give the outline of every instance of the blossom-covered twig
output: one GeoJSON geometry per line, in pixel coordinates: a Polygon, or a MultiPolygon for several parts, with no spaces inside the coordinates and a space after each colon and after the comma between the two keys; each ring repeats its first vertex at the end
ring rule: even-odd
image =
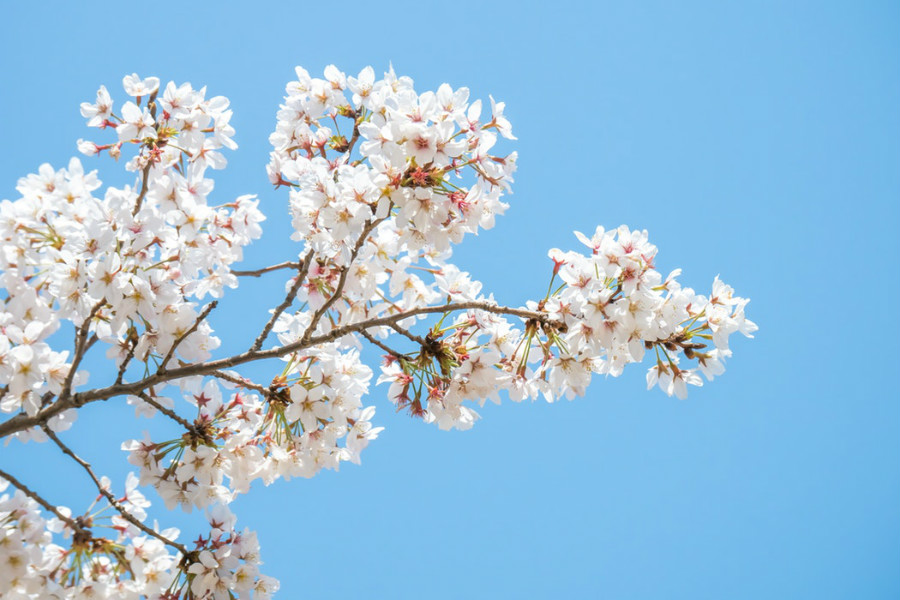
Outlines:
{"type": "Polygon", "coordinates": [[[74,355],[73,360],[65,379],[58,401],[65,402],[71,394],[72,385],[79,365],[87,351],[97,340],[97,336],[92,336],[89,341],[88,337],[91,321],[106,303],[105,298],[97,302],[90,311],[82,324],[78,327],[75,338],[74,347],[74,355]]]}
{"type": "Polygon", "coordinates": [[[386,352],[386,354],[395,358],[401,358],[403,355],[389,346],[379,340],[365,330],[360,330],[358,333],[368,341],[386,352]]]}

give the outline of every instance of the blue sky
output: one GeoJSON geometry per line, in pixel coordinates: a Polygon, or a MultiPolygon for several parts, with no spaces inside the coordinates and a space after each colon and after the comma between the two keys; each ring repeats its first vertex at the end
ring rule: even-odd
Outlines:
{"type": "MultiPolygon", "coordinates": [[[[383,386],[372,389],[385,433],[364,452],[362,466],[258,489],[235,504],[241,523],[259,531],[267,572],[282,580],[282,597],[575,598],[895,598],[900,596],[900,394],[896,392],[897,265],[900,249],[900,8],[896,3],[774,2],[752,3],[553,3],[553,11],[522,3],[325,3],[183,3],[176,5],[61,3],[17,3],[4,8],[5,31],[0,44],[0,132],[5,143],[0,169],[0,198],[15,198],[15,180],[47,162],[64,167],[79,137],[91,137],[77,111],[102,83],[118,91],[122,76],[133,72],[202,85],[231,99],[239,149],[216,179],[216,198],[258,193],[267,216],[266,237],[247,253],[247,266],[262,266],[291,257],[285,193],[271,190],[264,171],[277,106],[297,64],[318,75],[329,62],[352,74],[369,64],[412,76],[421,92],[445,81],[506,102],[520,158],[510,210],[493,229],[459,247],[455,259],[505,302],[519,303],[545,290],[549,247],[576,247],[571,231],[624,224],[649,230],[662,272],[681,266],[685,284],[705,289],[717,274],[751,300],[747,314],[762,327],[754,340],[737,340],[727,374],[682,401],[643,388],[644,368],[636,367],[619,379],[596,379],[586,397],[570,402],[488,406],[473,431],[445,433],[392,412],[383,386]]],[[[128,469],[117,445],[152,424],[134,421],[121,401],[88,409],[66,439],[110,476],[122,478],[128,469]]],[[[86,482],[47,448],[13,444],[0,450],[0,467],[13,471],[55,501],[78,509],[90,493],[86,482]]],[[[284,283],[274,275],[229,297],[213,321],[228,351],[252,340],[284,283]]],[[[111,184],[125,181],[113,162],[85,161],[111,184]]],[[[190,539],[192,520],[174,515],[190,539]]]]}

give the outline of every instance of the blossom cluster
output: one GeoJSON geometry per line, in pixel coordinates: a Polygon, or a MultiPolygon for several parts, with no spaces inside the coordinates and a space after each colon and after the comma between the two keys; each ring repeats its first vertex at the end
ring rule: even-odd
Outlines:
{"type": "MultiPolygon", "coordinates": [[[[109,355],[124,370],[129,360],[158,361],[176,350],[182,361],[205,361],[219,344],[207,322],[199,322],[198,301],[208,294],[220,298],[224,288],[237,286],[229,265],[242,259],[242,248],[261,235],[260,222],[264,219],[253,196],[243,196],[217,207],[207,203],[214,181],[203,177],[207,167],[222,168],[226,162],[217,149],[234,147],[226,98],[204,99],[204,91],[169,83],[161,97],[141,105],[142,98],[157,97],[158,79],[129,76],[124,79],[125,90],[137,100],[126,102],[119,117],[107,91],[101,86],[96,103],[82,105],[82,112],[95,127],[116,129],[119,141],[105,146],[82,141],[78,146],[93,153],[105,150],[117,158],[126,144],[139,149],[127,168],[146,171],[141,187],[108,188],[101,198],[93,194],[102,185],[94,172],[86,173],[78,159],[72,159],[66,169],[55,170],[48,165],[18,182],[19,200],[0,202],[0,279],[7,295],[0,309],[0,384],[5,385],[0,411],[37,413],[46,395],[59,396],[87,380],[87,373],[73,374],[70,353],[52,350],[46,341],[66,320],[110,345],[109,355]]],[[[50,424],[58,428],[69,425],[75,414],[70,411],[50,424]]]]}
{"type": "MultiPolygon", "coordinates": [[[[527,306],[547,319],[519,317],[520,330],[505,316],[475,308],[457,316],[448,326],[441,320],[432,327],[415,355],[387,355],[379,381],[390,383],[389,397],[396,405],[444,428],[468,429],[478,418],[477,412],[462,402],[469,400],[483,405],[487,398],[498,402],[504,389],[514,401],[541,396],[550,401],[584,395],[594,373],[618,377],[628,363],[643,361],[646,351],[654,351],[656,360],[647,375],[648,388],[658,384],[667,394],[686,398],[688,385],[703,385],[698,371],[710,380],[724,372],[724,359],[731,355],[727,338],[736,331],[750,337],[758,327],[743,314],[748,300],[735,296],[732,288],[715,278],[710,296],[703,296],[677,283],[678,269],[664,279],[652,266],[658,249],[649,243],[647,233],[622,226],[609,232],[599,226],[590,238],[576,231],[577,238],[591,251],[587,254],[552,249],[549,253],[555,267],[546,297],[527,306]],[[696,360],[697,368],[685,368],[682,360],[696,360]]],[[[463,298],[477,298],[471,291],[481,287],[457,272],[455,292],[463,298]]]]}
{"type": "Polygon", "coordinates": [[[465,234],[493,226],[495,216],[508,208],[499,198],[511,181],[517,158],[515,152],[503,157],[492,154],[498,135],[513,139],[509,121],[503,116],[504,104],[491,101],[491,118],[481,123],[482,101],[468,102],[469,90],[442,84],[437,91],[417,94],[409,77],[397,77],[392,70],[376,81],[373,68],[367,66],[354,78],[329,65],[323,79],[313,78],[301,67],[296,68],[298,79],[287,86],[287,97],[278,114],[277,130],[269,137],[274,148],[268,168],[272,183],[289,186],[295,239],[306,241],[319,258],[346,264],[368,220],[392,215],[399,224],[399,241],[409,252],[427,247],[445,251],[451,243],[459,243],[465,234]],[[466,181],[466,174],[472,174],[473,182],[466,181]]]}
{"type": "MultiPolygon", "coordinates": [[[[129,453],[129,462],[140,468],[140,483],[153,485],[170,509],[179,505],[186,510],[230,503],[236,493],[247,493],[253,480],[260,479],[267,485],[279,478],[312,477],[323,469],[338,469],[342,461],[360,462],[360,453],[382,429],[371,424],[376,407],[364,407],[361,402],[373,373],[361,362],[357,351],[340,352],[322,346],[307,355],[290,357],[276,384],[255,394],[240,390],[224,398],[218,379],[183,381],[186,400],[197,407],[197,417],[183,436],[161,442],[144,439],[125,442],[121,448],[129,453]]],[[[139,397],[131,399],[145,414],[156,411],[139,397]]],[[[163,398],[154,398],[156,404],[171,404],[163,398]]],[[[233,379],[239,387],[243,381],[235,374],[233,379]]]]}
{"type": "MultiPolygon", "coordinates": [[[[4,583],[0,596],[18,599],[118,599],[125,600],[177,598],[189,591],[196,598],[222,599],[243,598],[266,599],[278,589],[277,581],[259,573],[259,546],[255,533],[246,529],[240,532],[235,529],[236,519],[224,506],[209,510],[210,533],[198,538],[195,549],[187,555],[170,551],[162,539],[175,541],[179,533],[177,529],[169,528],[149,535],[115,512],[110,505],[92,505],[84,515],[73,518],[69,508],[56,507],[57,516],[45,519],[37,502],[19,489],[13,494],[0,495],[0,582],[4,583]],[[110,537],[98,535],[100,529],[110,537]]],[[[126,483],[126,494],[116,502],[139,522],[145,521],[150,504],[137,489],[138,478],[130,474],[126,483]]],[[[7,489],[7,482],[0,477],[0,493],[7,489]]]]}

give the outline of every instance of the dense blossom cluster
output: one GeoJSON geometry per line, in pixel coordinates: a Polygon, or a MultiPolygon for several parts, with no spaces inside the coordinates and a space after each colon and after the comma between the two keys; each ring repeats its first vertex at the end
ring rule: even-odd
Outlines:
{"type": "MultiPolygon", "coordinates": [[[[549,254],[555,266],[546,298],[529,304],[529,309],[548,316],[548,320],[524,319],[524,329],[518,329],[506,316],[475,309],[459,315],[447,326],[440,322],[431,328],[420,351],[414,356],[388,356],[380,381],[391,383],[389,397],[397,404],[445,428],[469,429],[479,415],[462,401],[471,400],[483,405],[487,398],[499,402],[499,392],[506,390],[513,401],[542,396],[548,400],[583,395],[594,373],[619,376],[627,363],[642,361],[646,351],[653,350],[656,360],[648,372],[648,387],[658,384],[669,396],[687,397],[687,384],[702,385],[698,370],[710,380],[724,371],[724,358],[729,357],[728,338],[735,331],[750,336],[757,326],[745,318],[744,308],[748,301],[733,295],[733,290],[716,278],[710,297],[701,296],[677,283],[678,269],[665,279],[652,267],[657,248],[648,242],[646,231],[632,231],[623,226],[608,232],[599,227],[591,238],[575,233],[590,250],[589,255],[552,249],[549,254]],[[684,368],[681,359],[697,360],[697,369],[684,368]]],[[[474,299],[480,286],[458,272],[452,292],[466,299],[474,299]]]]}
{"type": "Polygon", "coordinates": [[[212,205],[213,182],[205,173],[226,166],[221,150],[235,148],[227,99],[182,85],[131,75],[122,80],[128,99],[119,109],[105,86],[81,110],[89,126],[115,131],[111,143],[78,141],[82,154],[120,156],[131,147],[126,169],[136,174],[136,184],[99,193],[100,181],[75,158],[61,171],[47,166],[18,182],[19,200],[0,202],[0,277],[5,293],[0,309],[0,412],[0,435],[55,443],[87,471],[99,489],[98,501],[79,517],[48,502],[0,471],[19,490],[0,499],[0,597],[21,598],[267,598],[278,582],[259,573],[259,548],[254,533],[237,530],[228,504],[256,480],[311,476],[347,461],[359,463],[361,452],[383,429],[373,425],[375,407],[363,404],[373,373],[361,360],[361,347],[374,345],[384,357],[379,379],[394,406],[443,429],[468,429],[479,417],[474,407],[506,395],[515,400],[583,396],[593,374],[619,376],[626,364],[654,357],[646,381],[677,397],[723,372],[731,333],[750,335],[757,327],[743,315],[747,303],[716,277],[709,295],[701,295],[654,270],[656,251],[645,232],[622,227],[577,235],[586,251],[551,250],[552,276],[544,297],[519,308],[503,306],[450,260],[454,246],[468,234],[491,228],[508,206],[500,199],[510,188],[518,156],[495,151],[500,138],[515,139],[501,102],[469,101],[469,90],[442,85],[434,92],[416,93],[412,80],[389,71],[379,80],[370,66],[351,77],[330,65],[320,80],[298,67],[279,111],[268,170],[271,184],[286,188],[298,254],[257,271],[235,271],[245,246],[260,236],[263,217],[252,195],[212,205]],[[56,434],[71,426],[80,405],[122,396],[143,416],[165,416],[179,431],[161,442],[146,437],[122,443],[139,475],[130,475],[120,499],[56,434]],[[253,276],[289,268],[284,299],[245,353],[213,359],[219,344],[207,319],[217,304],[199,305],[207,295],[218,298],[242,276],[253,276]],[[189,548],[177,542],[178,531],[145,526],[149,502],[137,488],[152,485],[168,508],[204,509],[211,529],[189,548]],[[105,387],[88,390],[80,361],[98,343],[116,365],[105,387]],[[256,383],[236,370],[241,364],[277,358],[270,381],[256,383]],[[51,336],[65,325],[75,330],[72,348],[51,348],[51,336]]]}
{"type": "Polygon", "coordinates": [[[508,120],[503,116],[504,104],[491,101],[492,116],[482,123],[482,101],[468,102],[468,88],[453,89],[445,83],[435,92],[416,93],[411,78],[396,76],[392,71],[376,82],[373,68],[367,67],[356,77],[349,77],[330,65],[323,79],[311,78],[303,68],[296,68],[298,79],[287,86],[288,95],[278,114],[277,130],[269,137],[274,147],[268,169],[272,183],[291,186],[290,203],[295,239],[307,241],[318,257],[346,264],[359,237],[373,216],[380,219],[392,214],[398,243],[408,253],[427,247],[442,251],[468,234],[493,226],[494,218],[508,207],[499,200],[516,167],[516,153],[503,157],[490,154],[499,134],[514,140],[508,120]],[[466,173],[474,174],[474,182],[469,186],[462,185],[466,173]],[[352,151],[357,140],[361,140],[358,157],[352,151]],[[343,122],[350,139],[339,130],[343,122]]]}
{"type": "MultiPolygon", "coordinates": [[[[259,573],[259,546],[255,533],[248,530],[236,531],[236,518],[222,505],[208,511],[209,533],[198,538],[188,555],[170,551],[160,539],[150,536],[113,510],[110,504],[94,503],[83,516],[74,517],[66,507],[56,507],[57,516],[46,519],[38,503],[18,489],[13,495],[2,494],[0,501],[0,596],[13,599],[59,599],[74,598],[87,600],[156,598],[164,600],[190,594],[197,598],[267,598],[278,589],[277,581],[259,573]],[[68,547],[56,544],[54,540],[65,543],[68,547]],[[98,535],[99,530],[110,536],[98,535]]],[[[140,523],[146,519],[146,509],[150,504],[137,489],[137,477],[129,474],[125,495],[115,502],[140,523]]],[[[158,533],[167,540],[176,540],[180,532],[171,527],[158,533]]],[[[6,489],[8,483],[0,480],[0,493],[6,489]]]]}
{"type": "MultiPolygon", "coordinates": [[[[170,509],[179,504],[186,510],[231,502],[235,493],[246,493],[254,479],[262,479],[267,485],[279,478],[311,477],[324,468],[338,469],[341,461],[360,462],[360,453],[381,430],[370,425],[375,407],[362,407],[362,401],[372,374],[370,369],[360,362],[357,351],[340,353],[319,347],[315,352],[292,361],[286,367],[278,385],[267,391],[267,401],[252,393],[237,392],[224,400],[218,380],[209,379],[188,392],[185,399],[197,406],[197,417],[188,432],[178,438],[158,443],[147,440],[132,440],[122,445],[129,454],[129,461],[140,468],[141,484],[153,484],[170,509]]],[[[133,398],[140,410],[148,410],[140,398],[133,398]]]]}
{"type": "MultiPolygon", "coordinates": [[[[205,321],[192,328],[199,315],[196,301],[209,294],[220,298],[225,286],[237,286],[229,265],[242,258],[242,248],[261,234],[259,223],[264,219],[251,195],[214,208],[206,202],[214,182],[204,177],[207,167],[221,168],[225,161],[217,149],[234,146],[227,100],[221,97],[205,100],[203,92],[170,83],[152,110],[141,104],[141,95],[156,94],[159,80],[125,77],[125,88],[139,103],[127,102],[117,118],[107,90],[101,87],[96,103],[81,106],[91,126],[116,128],[119,142],[103,146],[81,141],[81,150],[107,151],[117,157],[126,143],[140,148],[127,168],[146,171],[143,187],[107,188],[101,198],[93,194],[102,185],[94,172],[86,173],[78,159],[72,159],[66,169],[57,170],[42,164],[38,174],[25,177],[17,184],[20,200],[0,202],[0,278],[7,297],[0,309],[0,381],[5,386],[0,411],[37,413],[48,394],[60,396],[71,369],[68,352],[53,351],[46,342],[65,319],[77,327],[89,321],[90,332],[110,346],[109,354],[121,365],[132,359],[143,361],[165,357],[176,344],[180,359],[191,362],[205,360],[220,343],[205,321]]],[[[87,373],[73,374],[75,385],[86,381],[87,373]]],[[[75,413],[70,412],[60,421],[69,425],[75,413]]]]}

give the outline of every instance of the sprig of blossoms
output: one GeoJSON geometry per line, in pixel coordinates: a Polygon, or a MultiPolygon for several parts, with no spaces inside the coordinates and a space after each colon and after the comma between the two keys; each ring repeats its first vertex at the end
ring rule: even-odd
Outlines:
{"type": "MultiPolygon", "coordinates": [[[[258,394],[239,391],[225,399],[217,379],[185,383],[189,391],[184,399],[196,406],[197,417],[182,437],[157,443],[147,439],[126,441],[121,448],[129,453],[129,462],[140,468],[140,482],[154,486],[170,509],[179,504],[186,510],[230,503],[236,493],[247,493],[253,480],[262,479],[267,486],[279,478],[312,477],[325,468],[337,470],[343,461],[360,462],[360,453],[382,429],[371,424],[376,408],[363,406],[362,401],[372,374],[370,369],[360,362],[357,351],[339,352],[324,346],[307,356],[291,356],[275,384],[258,394]]],[[[142,400],[135,397],[134,402],[140,406],[142,400]]]]}
{"type": "Polygon", "coordinates": [[[668,394],[686,398],[688,385],[703,385],[698,371],[710,380],[724,372],[724,359],[731,355],[727,338],[736,331],[750,337],[758,327],[743,314],[748,300],[735,296],[732,289],[716,277],[710,297],[701,296],[677,283],[678,269],[665,279],[652,267],[656,252],[645,231],[633,231],[624,226],[608,232],[599,227],[591,238],[575,233],[591,251],[589,255],[552,249],[549,254],[555,266],[545,299],[527,304],[529,309],[549,319],[521,318],[521,331],[504,316],[477,310],[458,315],[450,325],[443,325],[449,313],[429,330],[416,353],[387,355],[379,381],[391,384],[387,394],[396,405],[443,428],[468,429],[479,417],[476,411],[462,403],[467,400],[483,404],[487,398],[499,402],[499,393],[505,390],[514,401],[542,396],[550,401],[584,395],[594,373],[618,377],[628,363],[641,362],[649,349],[655,352],[657,363],[648,370],[648,388],[657,384],[668,394]],[[697,369],[685,368],[679,360],[697,360],[697,369]]]}
{"type": "MultiPolygon", "coordinates": [[[[125,89],[138,101],[125,103],[122,116],[115,115],[108,91],[101,86],[96,104],[81,106],[90,126],[115,128],[120,141],[103,147],[118,157],[123,145],[133,145],[138,151],[127,167],[146,170],[142,183],[134,187],[108,188],[102,197],[93,196],[101,184],[95,172],[86,173],[77,158],[61,171],[42,164],[38,174],[22,178],[16,187],[22,198],[0,203],[0,266],[6,297],[0,312],[0,385],[5,386],[0,411],[11,413],[22,410],[33,416],[42,406],[42,397],[62,394],[71,365],[69,353],[52,351],[45,340],[67,320],[109,344],[109,356],[122,366],[132,359],[158,362],[176,347],[182,361],[204,361],[219,344],[207,322],[199,322],[198,301],[208,294],[220,298],[224,288],[238,285],[229,265],[242,259],[242,248],[261,234],[259,223],[264,219],[253,196],[242,196],[222,206],[211,206],[206,202],[214,183],[203,176],[207,167],[225,166],[218,149],[235,147],[225,98],[204,99],[205,90],[194,91],[189,84],[168,84],[161,98],[156,98],[158,80],[125,77],[125,89]],[[141,95],[150,99],[140,107],[141,95]]],[[[50,423],[55,429],[71,424],[74,412],[50,423]]],[[[68,385],[72,387],[85,383],[88,374],[80,372],[68,385]]]]}

